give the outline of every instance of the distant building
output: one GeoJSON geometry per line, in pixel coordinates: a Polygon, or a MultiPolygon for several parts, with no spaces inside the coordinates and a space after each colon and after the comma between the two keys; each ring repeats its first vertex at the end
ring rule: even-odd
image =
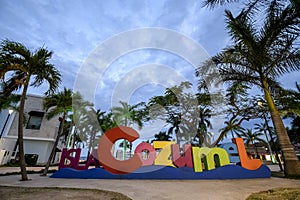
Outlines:
{"type": "MultiPolygon", "coordinates": [[[[255,143],[255,145],[251,144],[250,143],[247,147],[246,145],[246,150],[250,158],[255,159],[253,158],[258,158],[264,161],[270,162],[270,161],[278,163],[277,162],[275,158],[275,154],[276,153],[272,152],[272,158],[270,152],[270,151],[266,145],[262,143],[258,142],[259,143],[255,143]],[[255,154],[257,153],[258,155],[255,154]]],[[[281,154],[279,153],[278,155],[281,162],[283,162],[283,160],[281,154]]]]}
{"type": "MultiPolygon", "coordinates": [[[[53,118],[49,120],[46,119],[46,113],[43,107],[43,97],[34,95],[28,95],[25,103],[24,114],[25,122],[23,130],[24,132],[24,150],[25,154],[29,155],[34,154],[38,155],[37,164],[45,164],[47,161],[55,141],[56,136],[58,132],[59,123],[58,116],[53,118]]],[[[12,159],[16,157],[18,150],[17,140],[18,130],[18,120],[19,116],[18,112],[10,110],[3,110],[0,114],[0,129],[1,133],[0,138],[0,164],[2,165],[8,163],[12,159]]]]}

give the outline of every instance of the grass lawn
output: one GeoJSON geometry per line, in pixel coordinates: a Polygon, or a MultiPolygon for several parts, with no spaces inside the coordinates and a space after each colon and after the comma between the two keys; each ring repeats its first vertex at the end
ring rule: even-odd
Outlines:
{"type": "Polygon", "coordinates": [[[248,197],[247,200],[300,200],[300,187],[298,188],[281,188],[271,189],[267,191],[264,191],[256,193],[253,194],[248,197]]]}
{"type": "Polygon", "coordinates": [[[33,200],[31,199],[55,200],[100,200],[98,199],[105,200],[131,200],[130,198],[120,193],[108,191],[92,189],[79,189],[57,188],[35,188],[29,187],[31,188],[21,187],[10,187],[0,186],[0,195],[1,199],[10,200],[33,200]]]}

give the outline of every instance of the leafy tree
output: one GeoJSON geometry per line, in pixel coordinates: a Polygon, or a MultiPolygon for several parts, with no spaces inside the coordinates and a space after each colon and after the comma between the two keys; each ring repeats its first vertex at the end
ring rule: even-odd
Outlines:
{"type": "Polygon", "coordinates": [[[7,72],[12,72],[9,78],[8,82],[15,82],[12,80],[19,80],[18,86],[16,89],[22,89],[20,101],[19,111],[18,130],[18,141],[20,158],[21,180],[28,180],[25,163],[23,140],[24,108],[28,87],[31,86],[37,87],[44,83],[45,81],[48,82],[49,90],[45,93],[48,94],[55,91],[61,81],[60,77],[61,75],[53,65],[49,63],[49,61],[53,53],[44,48],[40,48],[33,52],[32,52],[21,43],[5,40],[1,42],[0,51],[0,77],[4,77],[7,72]]]}
{"type": "MultiPolygon", "coordinates": [[[[295,71],[300,69],[300,51],[296,44],[296,41],[300,32],[299,21],[300,10],[290,4],[288,5],[275,1],[271,1],[265,9],[265,18],[262,25],[255,23],[256,10],[252,7],[242,10],[235,18],[229,10],[225,11],[227,28],[232,39],[233,44],[227,47],[220,53],[213,57],[211,61],[206,62],[199,70],[202,75],[206,74],[207,80],[216,78],[215,74],[211,76],[207,74],[210,65],[213,63],[218,67],[223,81],[231,83],[233,82],[258,87],[264,92],[264,96],[270,111],[273,123],[276,130],[283,154],[285,168],[284,169],[287,176],[300,174],[300,164],[296,156],[277,108],[272,95],[273,90],[280,87],[276,79],[284,74],[295,71]]],[[[261,11],[264,7],[260,7],[261,11]]]]}
{"type": "Polygon", "coordinates": [[[154,114],[154,117],[160,118],[166,120],[166,122],[170,127],[167,132],[168,135],[175,134],[176,136],[177,143],[179,143],[184,140],[184,141],[191,142],[197,141],[199,146],[203,143],[208,141],[209,134],[206,129],[211,127],[210,120],[211,115],[211,111],[208,106],[210,99],[208,95],[203,93],[199,93],[196,95],[192,95],[189,91],[191,88],[191,84],[188,82],[182,82],[180,85],[169,88],[166,89],[164,95],[160,96],[156,96],[150,99],[148,106],[151,107],[158,105],[165,109],[158,108],[154,114]]]}

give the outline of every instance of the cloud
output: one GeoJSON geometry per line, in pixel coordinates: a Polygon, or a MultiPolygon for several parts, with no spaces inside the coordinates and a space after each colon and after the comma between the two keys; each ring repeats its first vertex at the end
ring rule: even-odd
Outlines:
{"type": "MultiPolygon", "coordinates": [[[[164,91],[164,87],[177,83],[170,74],[158,73],[153,71],[155,65],[160,70],[162,66],[167,66],[178,74],[196,85],[197,79],[194,74],[192,63],[199,63],[210,55],[214,55],[229,44],[230,39],[225,29],[224,16],[224,9],[228,8],[235,12],[233,4],[227,4],[233,8],[225,7],[219,7],[212,10],[201,7],[202,1],[196,0],[161,0],[147,1],[133,0],[123,1],[119,0],[103,1],[86,1],[82,0],[66,1],[55,1],[45,0],[41,1],[29,0],[15,0],[13,1],[1,1],[0,12],[0,38],[14,40],[24,44],[33,50],[43,46],[54,52],[51,62],[59,69],[62,75],[62,83],[60,90],[64,87],[73,88],[76,80],[80,75],[83,81],[79,89],[84,92],[95,102],[97,108],[105,110],[110,109],[114,89],[119,86],[124,86],[120,94],[130,92],[130,102],[145,101],[152,95],[161,95],[164,91]],[[194,54],[195,46],[187,44],[180,38],[161,33],[154,37],[145,32],[138,35],[134,35],[126,40],[117,40],[114,44],[104,45],[108,40],[124,32],[147,27],[154,27],[171,30],[189,38],[202,47],[203,52],[194,54]],[[146,48],[142,49],[134,48],[141,44],[147,44],[147,42],[160,47],[155,49],[146,48]],[[127,90],[125,86],[131,89],[134,84],[134,80],[141,84],[133,90],[127,90]],[[84,71],[80,71],[87,63],[90,67],[84,71]],[[177,51],[166,51],[171,48],[177,51]],[[108,66],[99,71],[102,66],[108,66]],[[96,50],[101,45],[102,49],[96,50]],[[147,85],[142,81],[147,80],[147,85]],[[176,48],[180,44],[180,48],[176,48]]],[[[295,88],[295,81],[299,82],[300,72],[295,72],[281,78],[280,80],[285,87],[295,88]]],[[[28,92],[41,95],[47,88],[47,83],[40,88],[30,88],[28,92]]]]}

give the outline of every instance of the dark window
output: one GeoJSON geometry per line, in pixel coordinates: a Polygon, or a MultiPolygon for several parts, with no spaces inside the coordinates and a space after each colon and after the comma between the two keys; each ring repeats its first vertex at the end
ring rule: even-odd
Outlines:
{"type": "Polygon", "coordinates": [[[44,113],[45,112],[32,111],[28,113],[29,115],[29,119],[27,124],[26,129],[40,129],[41,124],[43,119],[44,113]]]}

